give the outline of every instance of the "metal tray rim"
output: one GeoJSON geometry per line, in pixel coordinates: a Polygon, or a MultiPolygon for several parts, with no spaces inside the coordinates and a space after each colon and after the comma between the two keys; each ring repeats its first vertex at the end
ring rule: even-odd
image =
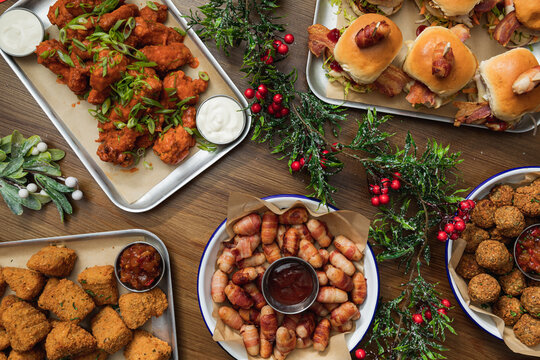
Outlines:
{"type": "MultiPolygon", "coordinates": [[[[327,103],[334,105],[344,106],[359,109],[366,110],[369,108],[374,108],[383,112],[390,114],[402,116],[406,116],[428,120],[432,120],[452,124],[453,120],[447,117],[422,113],[410,110],[404,110],[369,104],[344,100],[340,100],[327,97],[325,90],[327,90],[318,88],[311,76],[311,71],[317,72],[319,73],[323,71],[322,66],[322,60],[316,59],[310,51],[308,51],[308,57],[306,67],[306,77],[309,87],[318,98],[327,103]]],[[[317,0],[314,15],[313,25],[317,23],[317,19],[321,10],[321,3],[334,9],[334,6],[327,2],[327,0],[317,0]]],[[[525,133],[532,130],[536,127],[533,125],[519,130],[514,129],[504,131],[508,133],[525,133]]],[[[473,124],[462,124],[465,126],[489,130],[485,126],[473,124]]],[[[536,126],[540,125],[540,118],[536,117],[536,126]]]]}
{"type": "Polygon", "coordinates": [[[164,250],[164,255],[166,258],[166,267],[169,274],[167,283],[169,308],[172,326],[172,331],[173,347],[172,358],[175,360],[179,360],[178,353],[177,335],[176,326],[176,321],[174,307],[174,300],[172,284],[172,276],[169,252],[164,242],[155,234],[145,229],[128,229],[126,230],[119,230],[102,232],[60,236],[29,239],[0,242],[0,247],[17,246],[42,242],[65,241],[73,241],[111,236],[132,236],[141,235],[151,238],[162,246],[164,250]]]}
{"type": "MultiPolygon", "coordinates": [[[[200,167],[189,176],[175,186],[172,187],[149,205],[142,207],[138,207],[134,206],[137,202],[130,204],[126,202],[117,194],[115,194],[105,175],[101,170],[93,165],[94,161],[88,158],[83,150],[76,140],[57,118],[54,112],[31,83],[10,55],[7,54],[0,49],[0,53],[6,62],[14,72],[72,149],[88,171],[114,205],[127,212],[138,213],[149,211],[165,200],[216,162],[242,142],[246,137],[251,127],[251,113],[248,108],[248,103],[231,79],[193,29],[189,28],[184,18],[171,0],[162,0],[169,8],[174,15],[176,19],[183,27],[194,42],[220,74],[244,107],[246,112],[247,121],[246,128],[240,137],[235,141],[226,147],[210,161],[200,167]]],[[[22,7],[28,0],[19,0],[5,11],[10,10],[18,7],[22,7]]],[[[154,187],[149,192],[160,186],[161,183],[174,173],[174,171],[154,187]]]]}

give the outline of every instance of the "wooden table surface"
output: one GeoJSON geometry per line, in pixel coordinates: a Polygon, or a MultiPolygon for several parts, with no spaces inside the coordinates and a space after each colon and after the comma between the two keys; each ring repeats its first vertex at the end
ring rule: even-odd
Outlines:
{"type": "MultiPolygon", "coordinates": [[[[260,197],[283,193],[308,195],[306,177],[289,175],[285,161],[280,161],[268,151],[267,147],[247,139],[225,157],[153,210],[142,214],[132,214],[116,208],[97,184],[38,105],[5,62],[0,59],[0,135],[4,136],[18,128],[26,137],[36,133],[51,146],[65,150],[68,156],[61,162],[63,172],[79,178],[86,199],[75,203],[75,212],[64,224],[60,223],[57,211],[52,204],[38,212],[28,210],[21,216],[12,215],[4,204],[0,205],[1,230],[0,240],[4,241],[137,228],[142,228],[153,232],[165,242],[171,255],[180,359],[227,359],[231,358],[211,338],[199,312],[196,288],[198,264],[207,240],[226,215],[227,199],[231,191],[245,192],[260,197]]],[[[488,177],[506,169],[538,164],[540,149],[539,139],[530,133],[519,135],[490,132],[482,129],[462,128],[427,120],[395,117],[384,129],[395,134],[394,142],[400,145],[409,130],[421,147],[431,138],[450,145],[453,150],[462,152],[464,161],[459,167],[465,188],[472,188],[488,177]]],[[[504,343],[488,334],[475,325],[458,306],[447,281],[444,257],[444,244],[432,239],[432,265],[423,268],[423,274],[429,281],[440,282],[439,290],[457,306],[451,313],[458,336],[449,335],[445,345],[451,350],[445,354],[450,359],[527,359],[511,352],[504,343]]],[[[283,1],[282,14],[295,14],[283,21],[292,23],[286,31],[293,33],[296,40],[286,65],[299,69],[298,88],[306,90],[305,71],[307,48],[306,28],[312,23],[315,5],[315,1],[283,1]]],[[[371,219],[377,210],[370,205],[364,170],[356,164],[346,162],[345,170],[333,179],[333,184],[340,189],[335,196],[338,207],[360,212],[371,219]]],[[[381,281],[381,296],[386,299],[394,298],[400,290],[399,286],[405,279],[396,263],[386,262],[379,265],[381,281]]],[[[243,89],[247,86],[239,70],[241,51],[227,58],[210,46],[212,52],[239,88],[243,89]]],[[[355,128],[354,118],[361,115],[361,111],[350,111],[350,121],[343,126],[342,141],[352,138],[355,128]]],[[[204,3],[204,0],[185,2],[174,0],[180,10],[184,13],[204,3]]],[[[0,13],[13,4],[15,0],[8,0],[0,5],[0,13]]]]}

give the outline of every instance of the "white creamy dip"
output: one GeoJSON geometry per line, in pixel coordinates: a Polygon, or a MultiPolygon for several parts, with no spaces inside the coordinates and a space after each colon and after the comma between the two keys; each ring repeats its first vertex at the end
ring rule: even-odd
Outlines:
{"type": "Polygon", "coordinates": [[[23,9],[16,9],[5,12],[0,18],[0,48],[7,53],[13,56],[25,56],[31,54],[39,43],[43,40],[44,34],[43,26],[38,17],[30,11],[23,9]]]}
{"type": "Polygon", "coordinates": [[[225,144],[231,142],[240,136],[244,128],[245,122],[245,114],[241,107],[236,101],[229,97],[225,96],[216,96],[208,99],[199,107],[196,118],[197,127],[201,135],[210,142],[217,144],[225,144]]]}

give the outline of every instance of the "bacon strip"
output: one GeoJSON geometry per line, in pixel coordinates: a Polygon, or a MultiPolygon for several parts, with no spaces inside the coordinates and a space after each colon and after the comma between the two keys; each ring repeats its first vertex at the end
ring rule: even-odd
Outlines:
{"type": "Polygon", "coordinates": [[[481,14],[486,13],[490,11],[499,3],[503,2],[503,0],[485,0],[475,6],[474,11],[479,14],[481,14]]]}
{"type": "Polygon", "coordinates": [[[389,36],[391,29],[389,25],[384,20],[377,22],[373,22],[369,24],[363,28],[359,30],[355,37],[355,41],[358,47],[361,49],[370,47],[378,43],[389,36]]]}
{"type": "Polygon", "coordinates": [[[328,35],[331,31],[323,25],[319,24],[315,24],[308,27],[308,46],[310,51],[317,57],[321,56],[327,48],[333,55],[335,44],[336,43],[329,39],[328,35]]]}
{"type": "Polygon", "coordinates": [[[480,124],[485,123],[490,116],[492,116],[492,112],[488,102],[482,102],[478,103],[472,102],[454,102],[454,105],[459,109],[456,115],[455,120],[455,125],[459,126],[464,123],[467,124],[480,124]]]}
{"type": "Polygon", "coordinates": [[[374,84],[379,92],[387,96],[392,97],[401,93],[403,89],[410,80],[410,79],[401,69],[396,67],[397,66],[390,65],[380,76],[375,82],[374,84]]]}
{"type": "Polygon", "coordinates": [[[440,41],[435,47],[433,51],[432,60],[432,74],[439,78],[445,78],[449,76],[454,66],[455,58],[451,46],[450,42],[440,41]]]}
{"type": "Polygon", "coordinates": [[[471,37],[470,30],[468,27],[462,24],[459,24],[449,29],[463,42],[464,42],[470,38],[471,37]]]}
{"type": "Polygon", "coordinates": [[[517,18],[515,10],[505,16],[503,20],[496,26],[493,36],[495,40],[499,42],[501,45],[506,46],[510,40],[513,34],[521,25],[517,18]]]}
{"type": "Polygon", "coordinates": [[[416,81],[413,85],[412,85],[408,95],[407,94],[406,100],[414,106],[419,105],[423,105],[431,108],[435,106],[435,100],[436,94],[432,92],[429,88],[420,82],[416,81]]]}

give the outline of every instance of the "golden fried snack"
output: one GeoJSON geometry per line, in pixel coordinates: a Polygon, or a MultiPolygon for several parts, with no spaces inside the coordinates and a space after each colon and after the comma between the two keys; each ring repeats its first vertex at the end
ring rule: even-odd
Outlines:
{"type": "Polygon", "coordinates": [[[196,144],[196,141],[193,136],[188,133],[182,125],[168,129],[163,135],[157,139],[153,147],[155,154],[159,156],[162,161],[171,165],[175,165],[185,159],[189,153],[190,148],[196,144]]]}
{"type": "Polygon", "coordinates": [[[166,360],[170,358],[172,351],[172,349],[169,344],[143,330],[136,330],[134,333],[133,339],[127,346],[124,351],[124,355],[127,360],[166,360]]]}
{"type": "Polygon", "coordinates": [[[77,256],[74,250],[65,247],[47,246],[35,254],[28,260],[27,265],[28,268],[39,272],[45,275],[53,277],[65,277],[69,276],[74,266],[77,256]]]}
{"type": "Polygon", "coordinates": [[[45,352],[41,345],[35,346],[32,350],[24,352],[20,352],[13,349],[9,355],[8,360],[45,360],[46,356],[45,352]]]}
{"type": "Polygon", "coordinates": [[[8,296],[4,297],[0,303],[0,326],[3,326],[2,319],[2,314],[8,307],[17,302],[23,301],[17,297],[13,295],[6,295],[8,296]]]}
{"type": "Polygon", "coordinates": [[[59,280],[52,277],[47,283],[43,292],[39,298],[38,302],[38,306],[43,309],[48,310],[55,314],[60,319],[66,321],[71,321],[78,323],[84,319],[96,306],[90,296],[80,287],[70,280],[66,279],[59,280]]]}
{"type": "Polygon", "coordinates": [[[2,314],[2,322],[8,334],[12,349],[23,352],[31,350],[34,346],[45,338],[50,331],[51,327],[44,314],[26,302],[21,301],[11,304],[2,314]]]}
{"type": "Polygon", "coordinates": [[[10,342],[9,337],[5,329],[0,327],[0,351],[4,350],[10,346],[10,342]]]}
{"type": "Polygon", "coordinates": [[[71,359],[74,360],[105,360],[107,359],[109,354],[108,354],[104,351],[100,349],[95,351],[88,354],[82,355],[72,356],[71,359]]]}
{"type": "Polygon", "coordinates": [[[91,329],[92,333],[96,339],[98,348],[105,350],[108,354],[113,354],[115,353],[130,342],[132,338],[132,331],[127,328],[119,314],[109,306],[102,309],[91,321],[91,329]]]}
{"type": "Polygon", "coordinates": [[[165,73],[178,68],[187,64],[194,67],[197,63],[197,59],[192,54],[189,48],[182,43],[177,42],[166,45],[149,45],[139,50],[147,57],[147,59],[158,64],[155,68],[158,72],[165,73]]]}
{"type": "Polygon", "coordinates": [[[5,290],[7,286],[7,284],[2,273],[2,269],[0,266],[0,297],[4,295],[5,290]]]}
{"type": "Polygon", "coordinates": [[[43,275],[38,272],[31,270],[20,268],[10,267],[6,267],[2,269],[2,271],[5,280],[18,297],[24,300],[31,300],[39,295],[45,284],[45,279],[43,275]]]}
{"type": "Polygon", "coordinates": [[[97,341],[91,334],[82,328],[70,322],[63,322],[60,324],[56,325],[48,335],[45,342],[45,347],[48,360],[55,360],[74,355],[86,354],[95,350],[97,346],[97,341]]]}
{"type": "Polygon", "coordinates": [[[111,304],[117,304],[119,295],[118,294],[117,282],[114,275],[114,268],[110,264],[105,266],[95,266],[86,269],[78,275],[78,281],[82,287],[93,299],[97,306],[111,304]]]}
{"type": "Polygon", "coordinates": [[[140,17],[149,22],[156,22],[163,23],[167,20],[168,8],[166,5],[156,2],[152,2],[157,10],[152,9],[147,6],[143,7],[140,11],[140,17]]]}
{"type": "Polygon", "coordinates": [[[137,329],[143,325],[153,316],[157,317],[161,316],[168,306],[167,298],[161,289],[157,287],[150,291],[143,293],[131,293],[120,295],[119,304],[122,318],[129,329],[137,329]]]}

